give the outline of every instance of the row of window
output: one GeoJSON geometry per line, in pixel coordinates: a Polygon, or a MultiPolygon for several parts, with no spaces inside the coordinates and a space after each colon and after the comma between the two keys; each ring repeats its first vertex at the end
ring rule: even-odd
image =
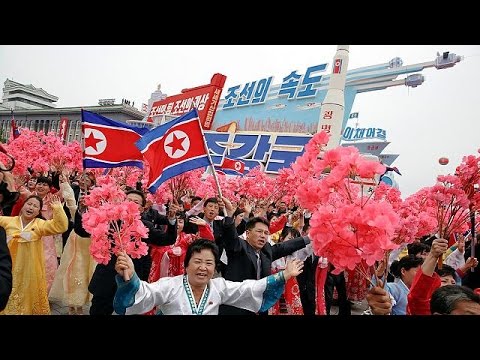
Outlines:
{"type": "MultiPolygon", "coordinates": [[[[27,128],[31,130],[38,131],[43,131],[47,133],[51,131],[58,133],[59,131],[60,120],[16,120],[16,125],[21,133],[21,128],[27,128]]],[[[81,123],[80,121],[69,121],[67,128],[67,142],[71,142],[76,140],[80,142],[82,140],[81,123]]],[[[12,133],[11,121],[3,120],[0,124],[1,136],[3,140],[9,139],[12,133]]]]}

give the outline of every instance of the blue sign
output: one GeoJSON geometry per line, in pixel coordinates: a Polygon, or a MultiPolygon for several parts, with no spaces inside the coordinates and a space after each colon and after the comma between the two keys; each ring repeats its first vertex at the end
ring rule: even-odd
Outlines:
{"type": "Polygon", "coordinates": [[[275,174],[282,168],[288,167],[295,161],[297,157],[303,154],[305,145],[312,137],[312,135],[290,134],[274,134],[234,133],[205,131],[205,137],[214,165],[220,165],[224,155],[230,158],[240,159],[245,162],[245,173],[257,166],[261,166],[266,173],[275,174]]]}
{"type": "MultiPolygon", "coordinates": [[[[329,76],[324,74],[328,63],[308,67],[303,75],[295,70],[283,77],[280,84],[272,85],[273,76],[266,77],[259,80],[249,82],[243,85],[237,85],[226,89],[225,97],[220,102],[211,128],[216,130],[234,125],[237,130],[244,131],[257,131],[312,134],[316,132],[320,116],[321,104],[325,97],[328,83],[324,78],[329,76]]],[[[350,112],[356,92],[346,89],[345,95],[346,113],[350,112]]]]}
{"type": "Polygon", "coordinates": [[[386,140],[386,130],[378,128],[360,128],[346,127],[341,138],[348,141],[351,140],[372,139],[375,138],[383,140],[386,140]]]}
{"type": "MultiPolygon", "coordinates": [[[[277,174],[280,169],[289,167],[295,161],[297,157],[302,155],[306,145],[313,135],[305,134],[292,134],[284,133],[280,134],[260,133],[230,133],[226,132],[204,131],[205,139],[214,165],[219,166],[224,156],[236,159],[241,159],[245,164],[245,173],[259,165],[266,173],[273,174],[277,174]]],[[[389,143],[387,142],[358,142],[356,143],[344,143],[341,145],[346,146],[355,145],[361,153],[370,153],[379,156],[388,167],[399,155],[380,154],[389,143]]]]}
{"type": "MultiPolygon", "coordinates": [[[[325,98],[330,80],[330,74],[325,73],[328,67],[327,63],[309,66],[304,73],[295,70],[283,75],[280,83],[274,84],[273,76],[269,76],[241,85],[232,86],[225,89],[224,96],[220,101],[212,126],[212,130],[222,131],[226,128],[234,128],[241,131],[294,133],[313,134],[317,132],[321,109],[321,105],[325,98]]],[[[386,63],[348,70],[346,75],[344,113],[342,128],[346,126],[348,119],[358,117],[358,113],[350,113],[357,93],[382,90],[388,88],[384,85],[387,77],[391,82],[400,75],[421,71],[426,67],[422,64],[404,66],[386,63]]],[[[372,136],[381,138],[381,134],[372,136]]],[[[366,134],[361,137],[368,138],[366,134]]]]}

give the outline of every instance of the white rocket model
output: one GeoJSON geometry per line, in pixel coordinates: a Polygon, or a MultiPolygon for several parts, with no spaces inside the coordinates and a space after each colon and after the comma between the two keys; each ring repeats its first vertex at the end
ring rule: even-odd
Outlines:
{"type": "Polygon", "coordinates": [[[318,133],[323,130],[330,134],[330,140],[323,150],[328,150],[336,147],[340,145],[344,112],[344,106],[345,100],[344,93],[349,57],[349,45],[338,45],[336,53],[333,59],[333,65],[327,92],[321,107],[320,117],[317,130],[318,133]]]}

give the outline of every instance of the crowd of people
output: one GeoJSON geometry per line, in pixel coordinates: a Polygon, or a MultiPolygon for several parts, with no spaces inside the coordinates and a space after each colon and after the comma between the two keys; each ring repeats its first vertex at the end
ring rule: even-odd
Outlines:
{"type": "Polygon", "coordinates": [[[88,307],[90,315],[135,314],[152,315],[156,314],[285,315],[330,315],[332,306],[337,304],[340,316],[351,315],[352,302],[363,301],[369,305],[365,314],[384,315],[469,314],[480,315],[480,276],[475,255],[480,251],[478,238],[473,250],[470,237],[459,235],[457,241],[449,246],[448,239],[426,236],[391,253],[389,259],[369,268],[368,277],[362,271],[346,270],[339,273],[326,258],[315,255],[309,236],[311,214],[293,202],[250,201],[244,197],[235,202],[224,196],[202,198],[188,192],[164,205],[149,201],[141,187],[134,188],[123,186],[127,201],[135,203],[149,235],[141,240],[148,246],[148,254],[134,259],[124,251],[112,256],[106,264],[96,263],[90,252],[91,236],[84,228],[82,219],[88,208],[83,199],[95,187],[97,180],[92,172],[69,175],[55,173],[30,175],[21,186],[16,186],[11,172],[1,171],[0,176],[0,309],[2,314],[27,315],[51,314],[50,303],[56,301],[68,305],[69,315],[83,315],[88,307]]]}

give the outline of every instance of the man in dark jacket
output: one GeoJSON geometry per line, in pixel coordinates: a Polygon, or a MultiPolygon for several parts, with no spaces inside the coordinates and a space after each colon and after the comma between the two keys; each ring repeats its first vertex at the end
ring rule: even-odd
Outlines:
{"type": "Polygon", "coordinates": [[[313,254],[308,256],[304,262],[303,272],[297,276],[297,282],[299,287],[300,297],[302,305],[304,315],[315,315],[316,303],[316,269],[318,265],[319,257],[313,254]]]}
{"type": "MultiPolygon", "coordinates": [[[[473,290],[480,287],[480,270],[476,267],[473,272],[469,270],[462,279],[462,285],[466,286],[473,290]]],[[[477,234],[476,237],[474,256],[477,260],[480,256],[480,234],[477,234]]],[[[465,260],[472,256],[472,245],[470,240],[470,244],[465,250],[464,256],[465,260]]]]}
{"type": "Polygon", "coordinates": [[[12,262],[9,250],[6,241],[6,233],[3,227],[0,227],[0,311],[4,310],[7,304],[10,295],[12,290],[12,262]]]}
{"type": "MultiPolygon", "coordinates": [[[[220,254],[222,254],[224,248],[223,237],[225,225],[224,223],[225,219],[215,220],[219,214],[220,210],[220,206],[224,206],[223,201],[219,201],[219,199],[213,197],[205,200],[204,205],[203,212],[197,216],[204,219],[211,228],[214,235],[215,242],[219,249],[220,254]]],[[[198,226],[188,221],[185,224],[183,232],[195,234],[198,232],[198,226]]],[[[225,265],[220,261],[216,269],[219,273],[223,274],[225,265]]]]}
{"type": "MultiPolygon", "coordinates": [[[[279,243],[272,245],[268,242],[269,230],[270,223],[265,218],[257,217],[250,219],[246,225],[246,240],[239,237],[238,238],[232,217],[230,217],[234,210],[228,200],[224,198],[225,207],[229,215],[225,219],[225,230],[223,239],[228,260],[224,275],[225,280],[237,281],[241,281],[249,279],[259,279],[267,276],[271,274],[271,262],[280,258],[291,254],[296,251],[305,247],[310,241],[309,236],[298,237],[285,242],[279,243]]],[[[219,315],[254,315],[252,312],[234,307],[220,304],[219,315]]]]}

